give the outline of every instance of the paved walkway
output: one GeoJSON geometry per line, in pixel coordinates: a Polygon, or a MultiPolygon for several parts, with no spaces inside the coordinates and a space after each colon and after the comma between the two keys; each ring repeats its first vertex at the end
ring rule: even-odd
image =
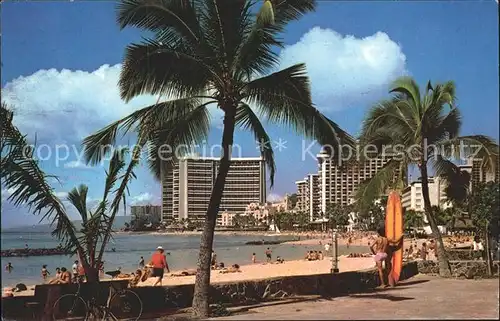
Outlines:
{"type": "Polygon", "coordinates": [[[475,280],[444,279],[420,275],[401,283],[397,288],[330,299],[286,304],[278,304],[262,307],[253,308],[244,313],[227,317],[217,318],[217,320],[284,320],[288,319],[301,320],[362,319],[485,319],[499,319],[499,283],[499,279],[475,280]]]}

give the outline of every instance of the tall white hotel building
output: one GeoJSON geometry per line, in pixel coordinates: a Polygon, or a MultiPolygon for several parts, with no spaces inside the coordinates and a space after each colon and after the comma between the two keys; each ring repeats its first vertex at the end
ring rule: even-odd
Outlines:
{"type": "Polygon", "coordinates": [[[351,204],[357,187],[364,181],[373,177],[390,159],[392,155],[384,155],[372,158],[358,164],[344,167],[338,165],[329,155],[324,152],[320,152],[317,156],[318,164],[318,174],[308,174],[303,181],[296,181],[297,189],[297,210],[308,213],[311,221],[319,219],[326,211],[327,204],[332,203],[343,206],[351,204]]]}
{"type": "MultiPolygon", "coordinates": [[[[189,219],[193,221],[204,221],[211,194],[216,178],[220,161],[218,158],[200,157],[179,159],[174,165],[173,169],[163,174],[161,185],[162,189],[162,220],[170,221],[174,220],[189,219]]],[[[250,203],[266,203],[266,177],[265,164],[263,158],[232,158],[230,167],[226,181],[219,212],[242,213],[250,203]]]]}

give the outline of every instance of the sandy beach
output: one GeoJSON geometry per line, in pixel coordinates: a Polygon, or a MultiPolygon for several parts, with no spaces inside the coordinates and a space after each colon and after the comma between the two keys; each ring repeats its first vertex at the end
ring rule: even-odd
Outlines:
{"type": "MultiPolygon", "coordinates": [[[[264,279],[285,276],[310,275],[317,274],[329,273],[332,265],[331,261],[331,257],[327,257],[322,260],[314,261],[299,260],[291,261],[286,261],[282,264],[255,263],[255,264],[244,265],[240,267],[241,272],[223,274],[218,270],[213,270],[211,274],[211,283],[221,283],[264,279]]],[[[338,265],[340,272],[363,270],[369,269],[375,266],[373,258],[355,258],[339,257],[339,261],[338,265]]],[[[171,286],[187,284],[194,284],[195,280],[195,276],[171,276],[171,274],[179,273],[183,271],[171,271],[171,273],[165,274],[163,281],[163,286],[171,286]]],[[[13,294],[16,296],[27,296],[34,295],[34,289],[35,285],[28,285],[28,290],[13,294]]],[[[155,282],[155,278],[149,278],[144,282],[140,282],[137,286],[151,286],[155,282]]]]}

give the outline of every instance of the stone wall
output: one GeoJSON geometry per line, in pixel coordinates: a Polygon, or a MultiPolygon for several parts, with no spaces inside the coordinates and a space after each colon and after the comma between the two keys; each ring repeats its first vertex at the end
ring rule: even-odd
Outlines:
{"type": "MultiPolygon", "coordinates": [[[[486,261],[482,260],[450,260],[450,265],[453,277],[478,278],[488,278],[487,267],[486,261]]],[[[417,261],[418,269],[419,273],[428,274],[438,274],[439,272],[438,261],[417,261]]],[[[498,277],[500,268],[500,261],[494,261],[492,270],[493,276],[498,277]]]]}
{"type": "MultiPolygon", "coordinates": [[[[351,293],[357,293],[379,286],[378,273],[374,270],[367,271],[347,272],[335,274],[327,274],[283,277],[253,281],[245,281],[234,283],[219,283],[211,285],[210,296],[211,303],[232,306],[275,300],[287,297],[306,295],[320,295],[326,297],[342,296],[351,293]]],[[[144,313],[152,313],[160,311],[173,310],[190,307],[193,298],[194,286],[193,284],[168,287],[138,287],[133,289],[142,299],[144,313]]],[[[49,316],[52,299],[47,300],[49,288],[58,293],[67,293],[76,290],[67,286],[43,285],[36,287],[35,292],[36,299],[31,296],[31,301],[39,300],[39,309],[49,316]]],[[[3,313],[5,317],[15,316],[15,319],[23,319],[22,313],[27,314],[31,313],[26,307],[26,299],[22,300],[18,297],[2,299],[3,313]]],[[[418,267],[416,262],[405,263],[401,276],[401,281],[418,274],[418,267]]],[[[108,288],[103,285],[103,291],[108,288]]]]}
{"type": "Polygon", "coordinates": [[[473,260],[473,255],[471,250],[469,249],[447,249],[447,251],[448,259],[452,261],[467,260],[473,260]]]}

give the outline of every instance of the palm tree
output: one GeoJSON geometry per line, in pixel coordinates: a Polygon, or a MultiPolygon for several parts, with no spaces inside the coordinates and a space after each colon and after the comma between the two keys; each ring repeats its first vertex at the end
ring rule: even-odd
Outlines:
{"type": "Polygon", "coordinates": [[[404,223],[405,229],[409,229],[420,228],[424,226],[423,213],[411,209],[404,211],[404,223]]]}
{"type": "Polygon", "coordinates": [[[433,166],[437,175],[447,175],[452,169],[456,172],[458,168],[450,159],[462,159],[476,152],[476,147],[480,148],[480,152],[474,157],[481,157],[488,166],[495,166],[498,155],[498,145],[488,137],[479,135],[475,136],[459,136],[461,124],[461,118],[459,110],[455,103],[455,85],[451,82],[447,82],[433,86],[428,82],[425,92],[421,93],[419,87],[413,79],[408,77],[402,77],[395,81],[391,90],[392,98],[379,103],[370,110],[363,124],[361,139],[361,144],[365,146],[371,145],[376,147],[379,155],[391,148],[395,155],[375,176],[360,187],[357,192],[356,199],[360,202],[367,202],[385,193],[389,189],[401,190],[406,183],[406,173],[410,165],[418,165],[422,183],[422,192],[426,216],[433,234],[437,241],[440,276],[449,276],[451,272],[442,240],[431,205],[428,185],[429,177],[428,170],[429,166],[433,166]],[[460,144],[475,148],[459,148],[460,144]]]}
{"type": "MultiPolygon", "coordinates": [[[[219,169],[208,206],[205,224],[201,239],[193,305],[195,316],[208,317],[208,292],[210,280],[210,263],[214,230],[227,174],[230,168],[234,131],[237,126],[250,131],[260,143],[261,153],[269,169],[271,187],[274,180],[275,166],[271,141],[258,116],[270,122],[286,125],[300,134],[336,148],[343,141],[351,141],[350,137],[333,122],[320,113],[312,104],[309,83],[304,64],[298,64],[277,72],[278,56],[273,47],[284,47],[279,36],[289,22],[315,9],[315,0],[267,0],[261,15],[255,15],[256,0],[207,0],[191,1],[185,0],[155,1],[123,0],[118,7],[118,22],[121,28],[132,26],[151,32],[155,37],[127,46],[119,82],[121,96],[126,102],[141,94],[159,95],[157,103],[139,110],[110,125],[84,140],[87,162],[97,163],[109,149],[103,149],[102,145],[113,144],[118,130],[129,131],[133,128],[137,135],[138,143],[133,154],[138,155],[147,144],[150,153],[149,164],[157,179],[161,179],[161,173],[169,170],[176,158],[185,156],[186,152],[176,147],[201,142],[207,137],[210,126],[208,106],[215,105],[223,111],[222,155],[219,169]],[[169,157],[169,161],[163,163],[157,155],[161,145],[168,145],[170,153],[163,153],[163,157],[169,157]]],[[[139,163],[137,158],[132,166],[139,163]]]]}
{"type": "Polygon", "coordinates": [[[73,189],[68,195],[68,201],[75,207],[82,217],[82,229],[78,230],[73,223],[67,213],[62,201],[55,194],[53,188],[47,183],[47,178],[54,177],[46,175],[40,167],[38,162],[33,156],[34,147],[29,145],[25,137],[13,123],[13,113],[3,102],[0,109],[0,140],[1,162],[0,177],[4,186],[14,190],[8,199],[16,206],[25,205],[35,214],[43,214],[42,219],[49,219],[55,228],[51,234],[63,242],[65,250],[79,257],[89,282],[98,282],[98,264],[102,259],[105,248],[111,236],[113,221],[122,201],[125,197],[127,177],[123,177],[120,185],[115,191],[111,192],[121,177],[121,172],[125,165],[124,158],[126,150],[117,150],[111,159],[107,173],[103,197],[96,210],[92,212],[88,211],[86,199],[88,189],[84,186],[73,189]],[[96,247],[99,241],[100,248],[96,247]]]}

